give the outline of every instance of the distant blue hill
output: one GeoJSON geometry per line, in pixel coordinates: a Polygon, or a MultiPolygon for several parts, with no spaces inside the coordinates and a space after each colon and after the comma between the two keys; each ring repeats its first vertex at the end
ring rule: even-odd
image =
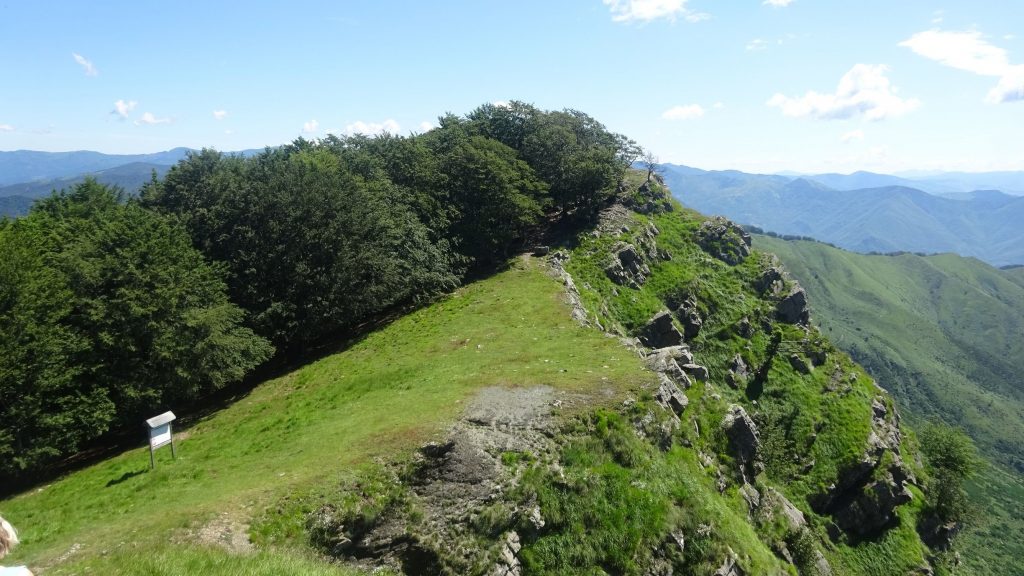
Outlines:
{"type": "Polygon", "coordinates": [[[183,158],[189,152],[189,148],[175,148],[171,150],[149,154],[123,155],[114,155],[88,151],[58,152],[44,152],[23,150],[8,152],[0,152],[0,186],[43,180],[49,180],[77,176],[82,174],[98,172],[134,163],[140,163],[163,166],[171,166],[183,158]]]}
{"type": "Polygon", "coordinates": [[[749,174],[735,171],[704,171],[664,164],[663,173],[666,182],[680,201],[702,212],[724,215],[738,222],[781,234],[812,237],[856,252],[889,252],[954,253],[983,260],[997,266],[1024,264],[1024,196],[1014,196],[995,190],[977,190],[949,197],[934,195],[904,184],[908,180],[863,173],[841,177],[848,185],[859,179],[864,182],[897,182],[880,186],[855,189],[835,189],[815,178],[749,174]]]}

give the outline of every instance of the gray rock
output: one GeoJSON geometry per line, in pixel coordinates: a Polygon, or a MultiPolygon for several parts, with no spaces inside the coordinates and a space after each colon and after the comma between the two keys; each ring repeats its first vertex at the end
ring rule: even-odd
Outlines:
{"type": "Polygon", "coordinates": [[[729,440],[731,448],[741,465],[741,470],[744,474],[744,479],[752,478],[763,470],[763,465],[760,461],[760,440],[758,430],[756,425],[746,412],[743,407],[736,404],[732,404],[723,419],[721,425],[729,440]]]}
{"type": "Polygon", "coordinates": [[[734,389],[738,389],[746,385],[746,381],[750,374],[748,367],[740,354],[736,354],[730,363],[728,371],[726,375],[726,383],[734,389]]]}
{"type": "Polygon", "coordinates": [[[674,325],[671,313],[666,310],[655,315],[640,332],[639,337],[642,343],[646,346],[655,349],[681,345],[683,339],[682,335],[674,325]]]}
{"type": "Polygon", "coordinates": [[[729,547],[728,553],[722,564],[713,574],[715,576],[745,576],[745,573],[738,564],[738,557],[734,551],[729,547]]]}
{"type": "Polygon", "coordinates": [[[534,247],[532,252],[533,256],[547,256],[550,250],[549,246],[541,245],[534,247]]]}
{"type": "Polygon", "coordinates": [[[693,378],[701,382],[707,382],[709,378],[709,374],[708,369],[704,366],[692,363],[687,363],[680,366],[683,371],[693,378]]]}
{"type": "Polygon", "coordinates": [[[736,265],[744,261],[750,253],[751,237],[743,229],[723,217],[716,218],[703,222],[695,234],[695,240],[707,253],[731,265],[736,265]]]}
{"type": "Polygon", "coordinates": [[[606,275],[615,283],[622,286],[638,289],[643,285],[650,274],[650,270],[634,245],[619,243],[613,248],[613,260],[605,269],[606,275]]]}
{"type": "Polygon", "coordinates": [[[676,310],[676,315],[683,328],[683,335],[685,340],[689,341],[696,337],[699,333],[703,325],[703,321],[696,307],[685,304],[676,310]]]}
{"type": "Polygon", "coordinates": [[[807,308],[807,299],[805,290],[796,283],[791,290],[778,304],[776,310],[776,317],[781,321],[790,324],[794,324],[805,325],[809,323],[809,311],[807,308]]]}
{"type": "Polygon", "coordinates": [[[785,520],[788,526],[791,531],[797,531],[803,528],[807,524],[805,516],[795,505],[784,496],[776,490],[772,489],[771,494],[771,498],[774,504],[775,508],[785,520]]]}
{"type": "Polygon", "coordinates": [[[689,402],[686,396],[673,381],[663,374],[659,375],[659,386],[654,396],[657,401],[670,410],[677,416],[680,416],[685,409],[689,402]]]}
{"type": "Polygon", "coordinates": [[[790,364],[794,369],[803,374],[810,374],[813,369],[813,366],[810,361],[799,354],[793,352],[788,359],[790,364]]]}
{"type": "Polygon", "coordinates": [[[780,293],[784,286],[785,276],[780,266],[773,265],[763,271],[756,280],[754,284],[755,289],[763,295],[769,295],[776,296],[780,293]]]}

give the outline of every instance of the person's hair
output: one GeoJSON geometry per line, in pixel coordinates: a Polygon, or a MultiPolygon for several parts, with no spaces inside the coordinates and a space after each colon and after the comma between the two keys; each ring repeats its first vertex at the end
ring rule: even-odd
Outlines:
{"type": "Polygon", "coordinates": [[[15,530],[12,525],[1,517],[0,518],[0,558],[3,558],[19,541],[15,530]]]}

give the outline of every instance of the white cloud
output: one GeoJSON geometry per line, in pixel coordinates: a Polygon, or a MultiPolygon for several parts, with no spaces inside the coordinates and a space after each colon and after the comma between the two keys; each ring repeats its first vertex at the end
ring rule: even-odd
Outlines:
{"type": "Polygon", "coordinates": [[[765,40],[760,38],[756,38],[746,43],[746,51],[758,51],[765,50],[769,43],[765,40]]]}
{"type": "Polygon", "coordinates": [[[213,110],[212,114],[215,119],[219,121],[225,119],[229,113],[225,110],[213,110]]]}
{"type": "Polygon", "coordinates": [[[780,108],[785,116],[800,117],[809,116],[818,119],[845,119],[862,116],[869,120],[881,120],[886,118],[899,116],[915,109],[920,105],[920,101],[913,98],[901,98],[895,94],[896,90],[890,86],[889,80],[885,75],[889,68],[884,65],[857,64],[842,77],[834,94],[822,94],[811,90],[802,97],[788,97],[780,93],[775,94],[766,105],[780,108]]]}
{"type": "Polygon", "coordinates": [[[110,113],[118,116],[122,119],[127,119],[130,111],[134,110],[137,105],[137,101],[127,101],[120,99],[114,102],[114,109],[110,113]]]}
{"type": "Polygon", "coordinates": [[[433,123],[426,121],[419,123],[419,127],[422,132],[426,132],[431,130],[436,127],[433,123]]]}
{"type": "Polygon", "coordinates": [[[795,0],[764,0],[763,5],[767,5],[776,8],[782,8],[786,7],[791,4],[795,0]]]}
{"type": "Polygon", "coordinates": [[[498,100],[491,103],[495,106],[501,108],[510,108],[510,103],[507,101],[502,100],[498,100]]]}
{"type": "Polygon", "coordinates": [[[712,108],[716,110],[720,110],[724,108],[725,104],[723,102],[717,101],[719,102],[715,102],[712,106],[712,108]]]}
{"type": "Polygon", "coordinates": [[[230,135],[234,134],[234,131],[230,129],[223,130],[225,135],[230,135]]]}
{"type": "Polygon", "coordinates": [[[135,125],[141,125],[143,124],[148,125],[167,124],[171,123],[171,118],[158,118],[150,112],[145,112],[140,119],[135,121],[135,125]]]}
{"type": "Polygon", "coordinates": [[[319,126],[319,122],[315,119],[303,123],[303,133],[314,133],[318,130],[319,126]]]}
{"type": "Polygon", "coordinates": [[[841,136],[841,141],[845,143],[853,141],[863,141],[865,136],[863,130],[857,129],[846,133],[841,136]]]}
{"type": "Polygon", "coordinates": [[[663,112],[661,118],[669,120],[688,120],[702,117],[705,113],[705,109],[698,104],[691,104],[689,105],[681,105],[675,106],[663,112]]]}
{"type": "Polygon", "coordinates": [[[93,63],[81,55],[73,52],[72,54],[73,58],[78,64],[82,66],[87,76],[97,76],[98,72],[93,63]]]}
{"type": "Polygon", "coordinates": [[[912,49],[917,54],[947,66],[980,75],[1000,78],[999,83],[985,96],[988,103],[997,103],[1024,100],[1024,65],[1014,65],[1009,62],[1006,50],[993,45],[984,39],[983,35],[977,31],[956,32],[952,31],[931,30],[917,33],[898,45],[912,49]]]}
{"type": "Polygon", "coordinates": [[[674,22],[679,16],[690,22],[697,22],[708,19],[710,15],[689,10],[686,6],[688,0],[603,0],[604,4],[608,6],[612,16],[612,20],[616,22],[642,21],[647,22],[661,18],[665,18],[674,22]]]}
{"type": "Polygon", "coordinates": [[[932,24],[939,24],[943,22],[944,18],[944,10],[939,10],[933,11],[933,17],[931,21],[932,24]]]}
{"type": "Polygon", "coordinates": [[[12,125],[8,124],[0,124],[0,132],[5,132],[14,131],[14,127],[12,125]]]}
{"type": "Polygon", "coordinates": [[[358,134],[369,135],[374,135],[384,133],[389,133],[396,134],[401,130],[399,125],[394,119],[387,119],[380,123],[357,121],[353,123],[346,125],[345,132],[350,135],[358,134]]]}

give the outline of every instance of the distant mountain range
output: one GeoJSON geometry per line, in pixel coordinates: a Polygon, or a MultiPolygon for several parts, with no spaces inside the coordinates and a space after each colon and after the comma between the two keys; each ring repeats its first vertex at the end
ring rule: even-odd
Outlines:
{"type": "Polygon", "coordinates": [[[912,187],[935,195],[952,195],[979,190],[998,190],[1011,195],[1024,195],[1024,172],[996,172],[974,173],[953,172],[927,173],[906,173],[898,175],[881,174],[863,171],[859,171],[848,175],[831,173],[809,175],[793,174],[792,176],[800,177],[820,183],[837,190],[850,190],[896,186],[912,187]]]}
{"type": "MultiPolygon", "coordinates": [[[[910,182],[899,177],[864,173],[802,177],[750,174],[737,171],[706,171],[684,166],[662,165],[665,181],[682,202],[702,212],[722,214],[738,222],[778,233],[812,237],[856,252],[890,252],[903,251],[929,253],[951,252],[980,259],[997,266],[1024,263],[1024,197],[993,190],[945,192],[948,196],[940,196],[901,184],[886,184],[880,187],[848,188],[860,184],[881,184],[885,182],[910,182]]],[[[996,173],[1008,181],[1013,179],[1006,173],[996,173]]]]}
{"type": "Polygon", "coordinates": [[[114,155],[88,151],[58,152],[18,151],[0,152],[0,186],[43,180],[48,180],[78,176],[136,163],[164,166],[171,166],[183,158],[191,149],[180,147],[171,150],[149,154],[125,155],[114,155]]]}
{"type": "MultiPolygon", "coordinates": [[[[182,147],[150,154],[126,155],[112,155],[89,151],[55,152],[24,151],[0,152],[0,216],[18,216],[27,213],[34,201],[54,191],[73,187],[90,175],[103,184],[121,187],[130,193],[136,193],[155,173],[160,178],[175,164],[185,157],[191,149],[182,147]]],[[[245,150],[233,153],[249,156],[263,150],[245,150]]]]}

